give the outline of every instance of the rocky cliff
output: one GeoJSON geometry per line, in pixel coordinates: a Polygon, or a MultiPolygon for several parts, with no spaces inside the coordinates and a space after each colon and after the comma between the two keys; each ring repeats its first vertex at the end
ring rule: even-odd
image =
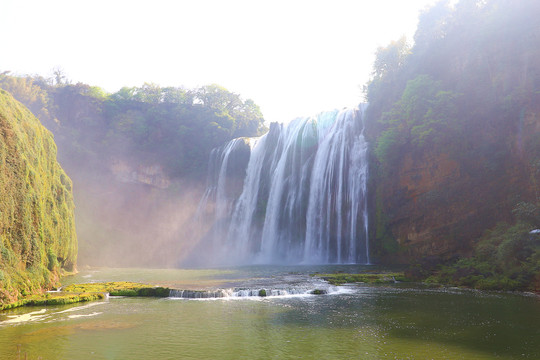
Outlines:
{"type": "Polygon", "coordinates": [[[401,152],[392,173],[388,176],[376,175],[372,185],[374,192],[372,238],[376,239],[374,244],[382,261],[393,263],[411,263],[424,257],[435,256],[448,259],[457,255],[470,255],[476,243],[485,231],[492,228],[499,222],[512,222],[514,206],[521,201],[535,203],[538,196],[540,178],[538,168],[540,129],[540,111],[529,111],[516,116],[512,121],[517,124],[511,133],[507,133],[504,147],[500,147],[500,138],[494,133],[479,137],[473,148],[460,151],[446,152],[440,148],[428,148],[421,151],[410,150],[401,152]]]}
{"type": "Polygon", "coordinates": [[[15,301],[19,296],[50,288],[56,284],[63,271],[73,271],[76,265],[77,255],[77,242],[74,219],[74,205],[72,197],[72,183],[56,161],[56,146],[50,132],[44,128],[31,112],[4,90],[0,90],[0,303],[15,301]]]}
{"type": "Polygon", "coordinates": [[[439,268],[455,262],[470,279],[459,283],[469,286],[475,283],[473,276],[494,279],[497,284],[480,284],[482,288],[530,289],[531,274],[540,273],[540,249],[535,241],[530,239],[530,232],[540,226],[540,62],[532,60],[540,57],[539,30],[534,15],[540,10],[538,1],[524,0],[518,3],[504,0],[471,1],[461,0],[452,3],[440,2],[420,14],[413,46],[404,38],[377,49],[372,78],[366,85],[367,111],[366,135],[371,145],[371,168],[372,248],[380,260],[392,263],[413,263],[424,258],[439,268]]]}

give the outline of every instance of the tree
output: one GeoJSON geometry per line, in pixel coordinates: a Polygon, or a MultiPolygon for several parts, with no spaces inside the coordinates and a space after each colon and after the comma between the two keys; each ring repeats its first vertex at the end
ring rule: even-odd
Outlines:
{"type": "Polygon", "coordinates": [[[207,85],[200,88],[195,91],[195,101],[200,104],[219,112],[221,111],[230,112],[242,106],[242,101],[238,95],[230,92],[225,88],[215,84],[207,85]]]}
{"type": "Polygon", "coordinates": [[[410,48],[404,36],[396,41],[392,41],[387,47],[379,47],[376,52],[376,58],[373,67],[373,74],[376,79],[381,79],[385,77],[393,77],[405,63],[405,60],[410,53],[410,48]]]}
{"type": "Polygon", "coordinates": [[[458,112],[460,95],[453,92],[442,90],[442,83],[427,75],[420,75],[409,81],[399,101],[394,104],[391,110],[383,114],[381,122],[385,129],[378,138],[375,153],[381,164],[388,170],[395,167],[404,152],[405,145],[409,150],[429,147],[436,147],[441,151],[447,151],[451,148],[458,148],[461,139],[457,134],[462,133],[462,125],[458,112]]]}
{"type": "Polygon", "coordinates": [[[64,70],[60,67],[56,67],[54,68],[53,69],[53,74],[55,83],[57,86],[69,84],[69,82],[67,79],[67,77],[64,70]]]}
{"type": "Polygon", "coordinates": [[[415,54],[421,53],[435,42],[441,40],[446,36],[448,23],[452,10],[449,4],[449,1],[439,1],[434,5],[421,13],[419,17],[419,21],[417,29],[414,36],[414,40],[415,46],[414,45],[415,54]]]}
{"type": "Polygon", "coordinates": [[[142,87],[135,89],[133,97],[134,100],[146,103],[155,104],[160,104],[163,100],[162,88],[158,85],[153,83],[144,83],[142,87]]]}
{"type": "Polygon", "coordinates": [[[405,68],[406,60],[410,53],[410,48],[404,36],[397,41],[392,41],[387,47],[379,47],[376,52],[376,58],[373,65],[372,78],[364,87],[365,98],[370,105],[368,108],[368,117],[380,118],[382,114],[383,109],[388,107],[395,102],[402,90],[405,83],[403,79],[403,69],[405,68]]]}
{"type": "Polygon", "coordinates": [[[251,100],[244,101],[239,95],[215,84],[189,90],[179,87],[162,87],[153,83],[145,83],[140,87],[124,87],[112,94],[108,94],[101,88],[81,83],[67,84],[61,68],[54,72],[58,79],[50,81],[41,77],[11,77],[7,72],[0,74],[0,86],[11,92],[44,121],[47,114],[59,120],[55,123],[44,122],[54,132],[59,151],[59,157],[70,171],[83,163],[92,162],[95,169],[103,165],[102,159],[110,156],[123,157],[144,163],[161,164],[170,175],[192,177],[204,176],[210,151],[235,137],[260,135],[264,128],[264,119],[258,106],[251,100]]]}
{"type": "Polygon", "coordinates": [[[26,105],[32,112],[33,114],[44,122],[47,122],[50,127],[53,123],[51,115],[49,111],[50,103],[50,99],[46,91],[41,88],[40,86],[36,85],[31,77],[24,77],[8,76],[9,72],[0,73],[0,87],[12,94],[14,98],[26,105]]]}

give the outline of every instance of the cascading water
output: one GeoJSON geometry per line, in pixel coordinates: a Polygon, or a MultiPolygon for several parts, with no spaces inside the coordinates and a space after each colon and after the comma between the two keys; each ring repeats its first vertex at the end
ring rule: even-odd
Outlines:
{"type": "Polygon", "coordinates": [[[215,262],[223,264],[284,263],[292,264],[309,263],[369,263],[367,199],[367,144],[363,135],[362,109],[347,109],[340,111],[325,112],[314,117],[296,119],[287,126],[275,123],[271,124],[269,132],[258,139],[234,139],[223,147],[213,150],[211,157],[207,190],[199,208],[200,222],[213,224],[207,235],[216,256],[215,262]]]}

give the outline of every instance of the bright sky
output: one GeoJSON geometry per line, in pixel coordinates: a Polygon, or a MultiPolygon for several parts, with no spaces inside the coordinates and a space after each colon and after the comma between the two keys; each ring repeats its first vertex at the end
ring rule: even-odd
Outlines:
{"type": "Polygon", "coordinates": [[[85,1],[63,0],[0,0],[0,32],[3,36],[0,48],[0,72],[9,70],[16,74],[37,74],[51,77],[53,68],[62,68],[69,80],[102,87],[109,92],[114,92],[125,86],[141,86],[145,81],[161,85],[191,88],[216,83],[245,98],[251,98],[260,106],[267,121],[291,121],[294,117],[313,115],[321,111],[355,105],[362,101],[361,87],[369,78],[376,48],[406,35],[411,42],[420,11],[435,0],[213,0],[99,0],[85,1]]]}

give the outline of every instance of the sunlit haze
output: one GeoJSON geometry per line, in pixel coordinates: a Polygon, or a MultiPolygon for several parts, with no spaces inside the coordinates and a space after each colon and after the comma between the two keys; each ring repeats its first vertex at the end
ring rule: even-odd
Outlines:
{"type": "Polygon", "coordinates": [[[51,77],[53,68],[62,68],[69,80],[102,87],[109,92],[114,92],[125,86],[140,86],[145,82],[190,88],[215,83],[241,95],[244,99],[251,98],[259,105],[267,121],[288,121],[296,117],[315,114],[321,111],[355,105],[362,101],[361,87],[369,78],[376,48],[405,35],[411,42],[420,11],[435,0],[388,0],[370,1],[348,0],[326,1],[301,1],[205,0],[193,1],[171,0],[146,1],[122,0],[100,0],[83,2],[68,0],[3,0],[0,16],[0,30],[3,35],[3,50],[0,60],[0,72],[9,70],[14,74],[37,74],[51,77]]]}

